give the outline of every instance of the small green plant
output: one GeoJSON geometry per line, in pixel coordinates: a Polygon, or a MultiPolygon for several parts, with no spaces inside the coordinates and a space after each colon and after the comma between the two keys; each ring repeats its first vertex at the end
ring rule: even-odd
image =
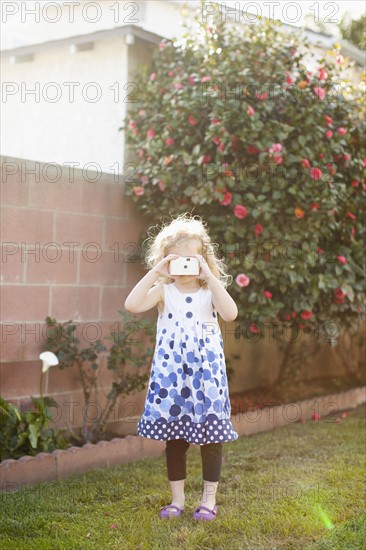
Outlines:
{"type": "Polygon", "coordinates": [[[83,411],[88,410],[90,405],[97,410],[97,416],[94,421],[89,420],[87,415],[82,414],[81,441],[94,443],[100,439],[105,431],[106,424],[116,404],[118,397],[122,394],[126,395],[144,389],[149,378],[149,373],[127,372],[127,368],[133,367],[139,369],[147,365],[149,360],[152,355],[153,349],[146,346],[140,332],[138,339],[131,338],[133,334],[142,330],[145,337],[150,337],[148,341],[153,342],[154,332],[154,323],[149,321],[132,319],[124,310],[118,310],[122,318],[122,330],[111,332],[110,336],[106,336],[105,340],[112,340],[113,344],[108,352],[107,361],[107,368],[113,372],[114,378],[111,389],[106,396],[106,401],[104,405],[100,405],[100,392],[99,384],[100,366],[98,360],[100,353],[108,351],[106,346],[98,339],[88,347],[81,349],[79,347],[80,341],[73,335],[76,327],[70,320],[64,323],[57,323],[55,319],[48,317],[46,319],[48,338],[45,345],[46,349],[53,352],[57,356],[60,369],[76,366],[83,391],[84,404],[83,411]]]}
{"type": "Polygon", "coordinates": [[[31,398],[36,409],[32,411],[23,411],[14,404],[6,401],[0,397],[0,460],[13,459],[17,459],[25,455],[29,455],[34,456],[41,452],[51,452],[56,449],[65,449],[71,445],[65,437],[62,430],[56,430],[48,427],[49,417],[49,408],[57,406],[56,401],[49,397],[31,398]]]}

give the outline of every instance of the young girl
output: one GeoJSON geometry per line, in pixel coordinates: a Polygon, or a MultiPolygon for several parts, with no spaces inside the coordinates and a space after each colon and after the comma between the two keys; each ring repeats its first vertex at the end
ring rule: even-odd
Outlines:
{"type": "Polygon", "coordinates": [[[185,213],[174,219],[152,238],[146,254],[145,262],[150,270],[135,286],[126,299],[124,306],[127,311],[134,313],[144,312],[158,306],[157,333],[149,384],[143,413],[138,423],[137,434],[144,437],[166,441],[166,458],[168,477],[172,493],[172,504],[160,508],[160,518],[179,516],[183,513],[185,504],[184,483],[186,476],[186,452],[191,444],[200,445],[204,488],[201,503],[194,511],[193,518],[208,520],[215,519],[217,513],[216,498],[217,487],[221,472],[223,442],[236,440],[238,436],[230,420],[231,408],[229,398],[222,334],[217,319],[217,312],[227,323],[236,319],[238,312],[236,304],[225,289],[232,281],[232,276],[226,274],[227,267],[222,260],[216,257],[213,245],[202,221],[197,215],[192,217],[185,213]],[[194,256],[199,260],[200,275],[169,275],[169,261],[180,256],[194,256]]]}

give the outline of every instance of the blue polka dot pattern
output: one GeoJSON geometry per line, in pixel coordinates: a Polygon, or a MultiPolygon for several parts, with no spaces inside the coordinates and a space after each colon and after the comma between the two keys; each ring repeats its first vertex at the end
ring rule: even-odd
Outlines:
{"type": "Polygon", "coordinates": [[[175,284],[164,284],[164,310],[157,320],[157,335],[150,376],[143,412],[137,427],[137,434],[149,438],[161,440],[184,439],[192,444],[204,445],[210,443],[232,441],[239,437],[230,420],[231,411],[221,331],[217,321],[213,321],[213,317],[217,317],[213,308],[211,290],[202,288],[198,291],[186,294],[178,290],[175,284]]]}

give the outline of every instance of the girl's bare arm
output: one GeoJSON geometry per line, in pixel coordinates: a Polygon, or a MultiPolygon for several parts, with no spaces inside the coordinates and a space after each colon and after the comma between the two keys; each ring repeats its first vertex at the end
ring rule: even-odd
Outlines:
{"type": "Polygon", "coordinates": [[[175,254],[170,254],[164,258],[141,279],[130,292],[125,301],[124,308],[131,313],[138,313],[147,311],[156,306],[159,302],[163,300],[162,289],[162,285],[153,286],[157,279],[161,276],[169,276],[168,263],[172,259],[179,256],[175,254]]]}
{"type": "Polygon", "coordinates": [[[124,304],[124,308],[131,313],[138,313],[147,311],[156,306],[161,299],[161,285],[153,286],[153,285],[159,277],[159,274],[151,270],[135,285],[127,297],[124,304]]]}
{"type": "Polygon", "coordinates": [[[238,309],[235,302],[225,289],[220,281],[213,275],[206,278],[208,286],[211,290],[212,294],[212,301],[218,312],[224,321],[229,322],[234,321],[238,314],[238,309]]]}

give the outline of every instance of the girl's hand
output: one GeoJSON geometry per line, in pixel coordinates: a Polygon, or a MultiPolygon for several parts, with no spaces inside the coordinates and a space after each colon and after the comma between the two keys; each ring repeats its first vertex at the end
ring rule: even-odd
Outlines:
{"type": "Polygon", "coordinates": [[[169,254],[159,262],[154,267],[151,271],[155,272],[156,273],[160,276],[169,277],[174,279],[174,276],[170,275],[168,267],[168,263],[173,259],[177,258],[180,256],[177,254],[169,254]]]}
{"type": "Polygon", "coordinates": [[[208,265],[207,261],[203,258],[203,256],[196,254],[192,255],[197,258],[199,262],[200,266],[200,272],[197,278],[202,280],[206,280],[214,276],[208,265]]]}

